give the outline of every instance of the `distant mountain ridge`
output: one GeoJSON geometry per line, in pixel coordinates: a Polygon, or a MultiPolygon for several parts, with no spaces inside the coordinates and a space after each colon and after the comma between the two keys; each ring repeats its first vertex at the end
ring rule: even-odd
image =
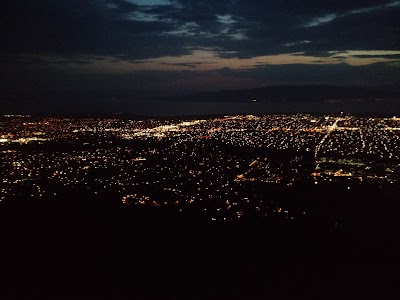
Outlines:
{"type": "Polygon", "coordinates": [[[284,85],[272,86],[248,89],[198,93],[183,97],[179,97],[180,100],[191,101],[220,102],[317,102],[343,100],[361,100],[400,99],[400,88],[392,86],[388,87],[352,87],[321,85],[306,85],[300,86],[284,85]]]}

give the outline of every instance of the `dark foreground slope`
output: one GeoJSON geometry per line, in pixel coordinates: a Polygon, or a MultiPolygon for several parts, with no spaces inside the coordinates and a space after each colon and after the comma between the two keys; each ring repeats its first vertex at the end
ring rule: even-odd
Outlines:
{"type": "Polygon", "coordinates": [[[397,200],[382,192],[369,193],[361,198],[349,197],[330,191],[322,198],[320,193],[310,197],[300,194],[298,199],[311,208],[309,217],[289,222],[276,218],[248,219],[240,222],[220,223],[211,222],[195,211],[182,216],[173,211],[155,209],[145,210],[108,203],[95,203],[76,196],[67,201],[33,203],[28,201],[3,204],[0,208],[1,249],[2,299],[398,299],[400,271],[397,259],[400,248],[398,240],[398,213],[400,207],[397,200]],[[339,214],[343,217],[332,222],[339,214]]]}

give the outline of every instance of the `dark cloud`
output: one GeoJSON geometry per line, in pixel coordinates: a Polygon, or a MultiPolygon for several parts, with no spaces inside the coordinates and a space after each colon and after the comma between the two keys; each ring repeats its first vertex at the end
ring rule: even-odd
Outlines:
{"type": "MultiPolygon", "coordinates": [[[[165,38],[157,34],[173,29],[172,25],[167,22],[130,19],[131,12],[139,11],[136,6],[124,1],[108,1],[68,0],[48,1],[44,0],[34,1],[25,1],[17,0],[8,2],[0,14],[2,24],[1,29],[3,44],[1,51],[5,53],[35,53],[71,55],[100,55],[113,56],[123,53],[130,57],[144,58],[162,55],[154,45],[165,43],[165,38]],[[151,49],[155,49],[154,54],[151,49]]],[[[183,43],[174,41],[164,47],[166,52],[175,54],[186,53],[180,47],[183,43]]]]}
{"type": "Polygon", "coordinates": [[[7,70],[9,74],[0,81],[0,87],[4,96],[10,90],[23,92],[27,94],[37,91],[57,90],[100,91],[107,89],[126,91],[136,90],[143,91],[150,91],[175,92],[179,94],[204,90],[204,85],[199,84],[208,79],[217,82],[209,89],[239,89],[259,86],[281,84],[303,84],[370,85],[398,84],[400,80],[399,65],[380,63],[362,66],[351,66],[344,63],[340,64],[299,64],[277,65],[262,65],[242,70],[236,70],[228,68],[206,71],[197,71],[193,69],[182,71],[137,71],[123,74],[85,73],[77,73],[72,70],[63,70],[52,64],[50,69],[44,65],[37,66],[25,64],[19,64],[7,70]],[[220,81],[221,87],[217,86],[220,81]]]}
{"type": "MultiPolygon", "coordinates": [[[[400,50],[400,1],[388,0],[357,0],[342,1],[326,0],[322,1],[308,0],[301,1],[287,0],[272,1],[252,0],[183,0],[159,1],[158,5],[154,4],[140,5],[136,1],[118,0],[38,0],[34,1],[8,0],[1,4],[0,15],[0,31],[2,42],[0,50],[0,61],[3,67],[0,73],[4,87],[15,86],[23,83],[32,88],[43,88],[47,86],[89,88],[106,85],[120,88],[136,84],[140,87],[154,88],[158,81],[163,88],[166,80],[196,80],[197,76],[219,76],[223,78],[247,78],[256,84],[297,82],[299,77],[308,82],[330,82],[363,81],[367,84],[399,80],[399,68],[384,64],[358,67],[343,64],[333,65],[311,65],[249,66],[248,70],[221,69],[211,73],[195,71],[199,64],[183,62],[171,63],[165,61],[164,66],[178,66],[190,68],[192,73],[163,73],[159,76],[153,72],[122,76],[98,74],[94,76],[60,72],[60,66],[71,64],[83,65],[107,58],[116,64],[126,61],[135,64],[140,60],[171,56],[177,57],[189,54],[198,49],[211,49],[222,58],[249,58],[257,56],[299,52],[315,57],[314,63],[323,63],[325,58],[333,56],[344,56],[345,50],[400,50]]],[[[357,58],[380,58],[399,59],[398,55],[356,55],[357,58]]]]}
{"type": "Polygon", "coordinates": [[[103,0],[99,1],[79,0],[48,0],[28,1],[17,0],[5,2],[1,14],[2,53],[42,53],[86,55],[103,55],[114,56],[123,53],[130,59],[186,54],[185,47],[193,46],[214,47],[230,53],[235,50],[239,57],[249,57],[268,54],[301,51],[312,53],[335,50],[352,49],[399,49],[400,5],[387,6],[394,1],[315,1],[307,0],[303,1],[215,0],[173,0],[170,5],[153,5],[141,6],[125,0],[103,0]],[[225,21],[221,16],[230,16],[225,21]],[[158,51],[161,46],[166,52],[158,51]],[[315,24],[307,28],[306,24],[315,24]],[[305,40],[310,43],[298,43],[305,40]]]}
{"type": "Polygon", "coordinates": [[[394,59],[400,59],[400,54],[383,54],[379,55],[352,55],[352,57],[361,58],[377,58],[394,59]]]}
{"type": "Polygon", "coordinates": [[[191,68],[195,68],[200,65],[205,64],[201,62],[193,62],[191,63],[161,63],[162,65],[173,66],[178,66],[178,67],[182,66],[191,68]]]}
{"type": "Polygon", "coordinates": [[[399,50],[400,46],[399,32],[400,28],[400,6],[387,7],[383,6],[390,1],[366,1],[334,1],[326,3],[326,1],[311,1],[290,1],[283,1],[281,6],[275,6],[268,3],[256,5],[257,1],[252,0],[241,3],[241,15],[246,21],[243,27],[251,41],[251,46],[247,47],[246,41],[235,42],[230,49],[238,51],[244,57],[263,55],[272,53],[293,52],[302,51],[320,56],[326,51],[356,49],[364,50],[385,49],[399,50]],[[330,14],[338,14],[328,22],[323,23],[324,17],[330,14]],[[316,20],[322,20],[320,25],[309,27],[304,26],[316,20]],[[369,7],[374,7],[372,11],[364,10],[369,7]],[[299,4],[308,9],[300,9],[299,4]],[[305,40],[310,43],[297,43],[305,40]],[[293,45],[288,50],[287,44],[293,45]]]}
{"type": "Polygon", "coordinates": [[[400,6],[387,11],[379,11],[372,13],[366,13],[354,15],[349,15],[345,17],[336,19],[328,24],[310,29],[306,34],[315,41],[312,46],[314,50],[344,50],[348,49],[361,50],[374,50],[379,49],[396,50],[400,50],[400,40],[398,37],[400,33],[400,21],[399,17],[400,11],[400,6]]]}
{"type": "Polygon", "coordinates": [[[287,83],[294,82],[298,84],[326,84],[349,85],[374,85],[397,84],[400,79],[400,74],[397,67],[389,64],[379,63],[362,66],[351,66],[342,62],[341,64],[312,64],[304,65],[300,64],[292,65],[277,65],[263,66],[254,71],[250,70],[245,74],[257,80],[268,79],[272,80],[276,83],[287,83]]]}
{"type": "Polygon", "coordinates": [[[83,65],[90,64],[94,63],[94,61],[103,59],[100,57],[89,57],[78,59],[74,57],[69,58],[65,56],[61,58],[55,58],[51,59],[47,57],[38,57],[27,55],[0,55],[0,63],[7,64],[11,64],[34,65],[45,65],[43,66],[52,65],[74,64],[83,65]]]}
{"type": "Polygon", "coordinates": [[[137,11],[139,8],[139,6],[131,2],[129,2],[122,0],[107,0],[105,4],[110,8],[116,12],[121,13],[125,13],[133,11],[137,11]]]}

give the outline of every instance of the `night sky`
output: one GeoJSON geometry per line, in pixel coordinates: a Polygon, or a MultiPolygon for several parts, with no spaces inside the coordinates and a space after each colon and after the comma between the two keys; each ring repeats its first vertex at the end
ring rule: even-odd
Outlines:
{"type": "Polygon", "coordinates": [[[113,90],[141,91],[145,93],[185,94],[193,92],[251,88],[271,85],[314,84],[345,85],[390,85],[400,83],[400,1],[368,0],[324,1],[306,0],[298,1],[282,0],[272,1],[250,0],[76,0],[6,0],[1,7],[0,87],[4,97],[35,94],[51,91],[88,92],[92,91],[113,90]]]}

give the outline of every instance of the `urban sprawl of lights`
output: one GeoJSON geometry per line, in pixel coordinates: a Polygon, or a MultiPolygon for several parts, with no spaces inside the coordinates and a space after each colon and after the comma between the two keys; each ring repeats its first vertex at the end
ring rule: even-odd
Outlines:
{"type": "Polygon", "coordinates": [[[264,188],[282,188],[289,189],[299,183],[305,185],[340,184],[349,189],[353,186],[373,182],[382,185],[397,183],[400,175],[400,119],[347,116],[319,116],[298,114],[294,115],[269,115],[261,116],[245,115],[203,118],[199,119],[154,119],[134,120],[127,118],[69,118],[63,117],[3,116],[0,120],[0,152],[1,176],[0,201],[11,201],[17,198],[55,198],[76,193],[94,198],[109,197],[127,205],[176,207],[180,211],[195,207],[206,212],[214,220],[229,220],[254,215],[262,216],[276,214],[288,219],[297,217],[272,198],[265,198],[264,188]]]}

